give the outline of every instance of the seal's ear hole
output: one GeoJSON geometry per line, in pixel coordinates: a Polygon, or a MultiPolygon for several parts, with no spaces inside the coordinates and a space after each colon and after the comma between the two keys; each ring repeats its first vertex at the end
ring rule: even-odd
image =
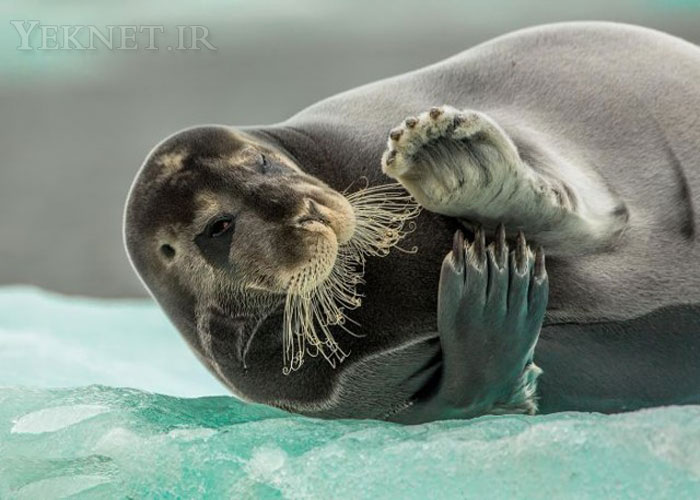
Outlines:
{"type": "Polygon", "coordinates": [[[166,259],[170,260],[175,257],[176,252],[174,248],[171,245],[167,244],[162,244],[160,248],[161,253],[166,259]]]}

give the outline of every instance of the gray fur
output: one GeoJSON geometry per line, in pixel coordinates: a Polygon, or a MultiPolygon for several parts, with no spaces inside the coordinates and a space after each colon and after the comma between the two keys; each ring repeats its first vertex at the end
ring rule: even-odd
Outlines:
{"type": "Polygon", "coordinates": [[[344,170],[361,169],[357,162],[367,162],[366,169],[375,169],[389,130],[402,121],[440,104],[487,113],[508,133],[520,150],[542,168],[555,170],[561,166],[548,164],[550,150],[579,169],[595,171],[630,211],[630,224],[614,251],[566,261],[565,265],[551,264],[550,319],[558,321],[577,321],[635,317],[662,305],[680,301],[697,302],[700,295],[700,267],[669,265],[669,253],[674,261],[700,262],[700,250],[695,241],[697,225],[695,214],[700,184],[700,49],[690,43],[650,29],[610,23],[567,23],[524,30],[487,42],[427,68],[372,84],[324,100],[288,120],[284,126],[312,136],[344,170]],[[338,159],[337,151],[351,151],[349,157],[338,159]]]}
{"type": "MultiPolygon", "coordinates": [[[[694,206],[700,202],[700,49],[674,37],[649,29],[610,23],[566,23],[523,30],[480,45],[429,67],[367,85],[321,101],[278,125],[243,129],[247,134],[289,156],[305,172],[340,192],[365,175],[371,184],[386,183],[380,163],[388,132],[406,119],[442,105],[482,113],[495,123],[512,143],[520,161],[576,201],[607,208],[595,220],[618,225],[599,245],[581,224],[547,232],[536,217],[517,218],[532,207],[514,205],[502,216],[550,246],[555,256],[547,262],[550,279],[549,306],[534,359],[543,370],[538,396],[545,411],[576,409],[614,411],[657,404],[700,402],[700,255],[694,206]],[[682,330],[665,337],[663,325],[672,321],[681,309],[685,318],[682,330]],[[616,381],[610,362],[615,359],[624,364],[624,377],[616,381]],[[668,342],[685,342],[686,349],[666,349],[668,342]],[[580,391],[587,393],[585,403],[575,400],[580,391]],[[629,401],[620,401],[619,393],[629,395],[629,401]]],[[[367,261],[365,304],[351,316],[362,325],[362,340],[338,334],[352,354],[336,371],[318,361],[287,377],[279,374],[279,325],[271,319],[259,324],[244,367],[232,354],[236,342],[223,330],[212,329],[213,342],[205,354],[192,321],[195,298],[180,285],[146,276],[138,255],[144,229],[132,189],[126,220],[127,247],[147,286],[197,352],[236,393],[248,399],[312,415],[375,418],[399,413],[439,368],[441,356],[435,317],[439,269],[459,216],[488,227],[495,221],[474,206],[463,214],[444,210],[446,217],[426,211],[418,220],[418,228],[402,245],[420,249],[416,255],[393,252],[388,258],[367,261]]]]}

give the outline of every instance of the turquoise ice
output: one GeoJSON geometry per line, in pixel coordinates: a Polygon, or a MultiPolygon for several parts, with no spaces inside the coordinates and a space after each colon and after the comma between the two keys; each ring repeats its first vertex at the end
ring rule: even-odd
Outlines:
{"type": "Polygon", "coordinates": [[[0,499],[9,498],[421,498],[700,498],[700,406],[669,407],[611,416],[581,413],[567,413],[534,417],[508,416],[404,426],[372,421],[322,421],[295,416],[274,409],[242,403],[224,394],[220,385],[202,369],[155,306],[145,301],[102,301],[54,296],[28,288],[0,289],[0,499]]]}
{"type": "Polygon", "coordinates": [[[48,293],[29,287],[0,287],[0,386],[22,385],[48,387],[63,387],[93,384],[134,387],[181,396],[227,394],[225,388],[203,368],[161,312],[152,302],[143,300],[100,300],[62,296],[48,293]]]}

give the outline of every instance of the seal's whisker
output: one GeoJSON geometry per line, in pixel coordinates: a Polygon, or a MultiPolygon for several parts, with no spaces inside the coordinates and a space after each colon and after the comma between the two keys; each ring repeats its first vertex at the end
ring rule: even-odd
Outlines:
{"type": "Polygon", "coordinates": [[[345,323],[349,322],[358,328],[360,324],[349,317],[346,312],[360,307],[363,295],[357,291],[357,286],[363,284],[364,266],[367,256],[384,257],[407,235],[415,230],[415,220],[421,209],[400,184],[388,184],[363,188],[346,196],[354,211],[356,219],[355,233],[347,243],[339,248],[331,271],[325,279],[316,284],[320,270],[314,267],[304,269],[292,278],[286,297],[284,311],[283,346],[284,373],[289,374],[302,366],[305,353],[315,357],[320,353],[333,368],[349,355],[339,346],[330,328],[336,327],[355,337],[365,337],[352,331],[345,323]]]}

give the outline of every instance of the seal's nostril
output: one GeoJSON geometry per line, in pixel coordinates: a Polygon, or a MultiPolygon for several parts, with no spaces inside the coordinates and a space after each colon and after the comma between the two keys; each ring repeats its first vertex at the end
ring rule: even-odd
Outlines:
{"type": "Polygon", "coordinates": [[[319,212],[318,205],[313,200],[309,199],[308,208],[309,206],[309,211],[310,213],[315,215],[319,214],[319,212]]]}
{"type": "Polygon", "coordinates": [[[172,259],[175,255],[175,250],[171,245],[167,244],[163,244],[160,248],[161,253],[169,260],[172,259]]]}
{"type": "Polygon", "coordinates": [[[308,213],[305,215],[297,219],[297,223],[301,223],[311,221],[315,221],[320,222],[325,225],[329,225],[331,223],[326,216],[321,212],[317,203],[312,200],[308,200],[308,213]]]}

